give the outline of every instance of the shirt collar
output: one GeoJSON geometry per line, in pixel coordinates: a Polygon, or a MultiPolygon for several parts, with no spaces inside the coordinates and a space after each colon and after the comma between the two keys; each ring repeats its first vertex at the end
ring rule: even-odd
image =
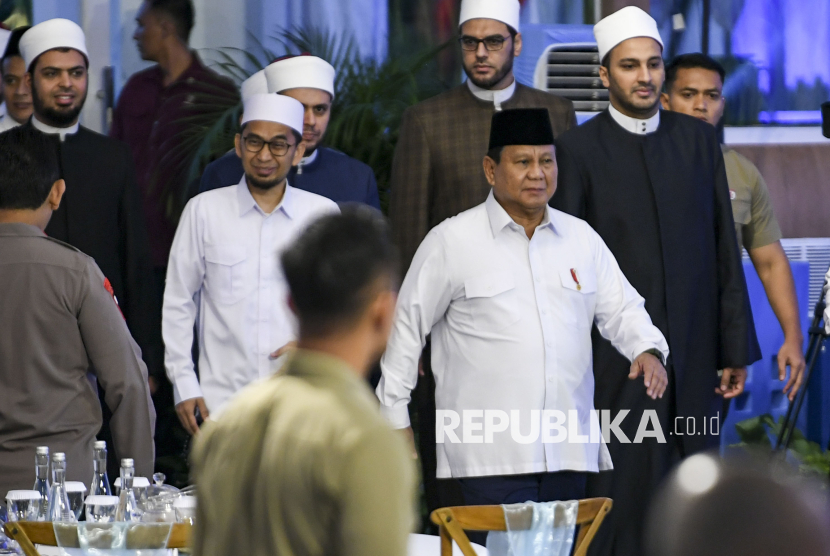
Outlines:
{"type": "Polygon", "coordinates": [[[309,156],[303,157],[298,165],[301,168],[309,165],[314,163],[318,157],[320,146],[309,156]]]}
{"type": "Polygon", "coordinates": [[[647,119],[638,119],[627,116],[623,114],[609,103],[609,112],[611,116],[622,128],[631,133],[639,135],[643,135],[655,132],[658,128],[660,120],[660,109],[651,117],[647,119]]]}
{"type": "Polygon", "coordinates": [[[12,236],[35,237],[45,237],[46,235],[41,229],[33,225],[27,224],[20,222],[9,222],[7,223],[0,223],[0,236],[12,236]]]}
{"type": "Polygon", "coordinates": [[[496,110],[499,111],[502,109],[501,105],[512,97],[516,88],[516,83],[515,78],[509,86],[501,90],[496,90],[484,89],[476,85],[469,79],[466,80],[467,86],[474,96],[481,100],[488,102],[493,103],[496,110]]]}
{"type": "Polygon", "coordinates": [[[334,356],[321,352],[297,348],[283,366],[285,375],[293,376],[305,379],[318,380],[332,386],[339,395],[349,390],[355,393],[372,407],[377,408],[377,399],[365,380],[360,378],[345,361],[334,356]]]}
{"type": "MultiPolygon", "coordinates": [[[[270,214],[265,214],[256,202],[248,188],[245,176],[243,176],[240,182],[237,186],[237,196],[240,218],[252,210],[256,210],[266,217],[270,214]]],[[[271,214],[281,211],[288,217],[292,218],[295,212],[295,206],[293,189],[286,180],[285,192],[282,199],[275,209],[271,214]]]]}
{"type": "MultiPolygon", "coordinates": [[[[506,227],[512,225],[520,227],[509,215],[494,197],[492,188],[485,202],[485,206],[492,232],[494,237],[506,227]]],[[[538,228],[548,227],[555,232],[555,227],[553,221],[551,208],[547,206],[543,219],[538,228]]]]}
{"type": "Polygon", "coordinates": [[[79,123],[77,122],[72,126],[65,128],[58,128],[50,126],[42,122],[34,114],[31,118],[32,126],[45,134],[59,135],[62,143],[64,141],[66,136],[76,134],[79,130],[79,123]]]}

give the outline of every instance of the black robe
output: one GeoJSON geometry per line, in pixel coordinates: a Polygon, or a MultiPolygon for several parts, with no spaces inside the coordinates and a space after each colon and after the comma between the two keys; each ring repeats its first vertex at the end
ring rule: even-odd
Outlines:
{"type": "Polygon", "coordinates": [[[150,373],[163,376],[163,351],[157,320],[160,316],[152,270],[147,233],[141,213],[141,202],[137,188],[131,154],[126,144],[81,127],[76,134],[67,135],[61,145],[62,176],[66,183],[66,190],[59,208],[53,215],[46,229],[47,235],[70,244],[93,258],[111,285],[132,335],[142,351],[142,356],[150,373]]]}
{"type": "Polygon", "coordinates": [[[588,494],[614,497],[614,514],[592,554],[616,554],[640,554],[640,530],[650,496],[675,459],[719,444],[719,438],[711,434],[711,418],[720,406],[715,390],[719,383],[717,369],[745,366],[760,358],[735,232],[723,158],[714,127],[688,116],[666,111],[660,113],[660,124],[656,132],[639,136],[625,130],[605,111],[586,123],[563,134],[556,142],[556,156],[559,168],[558,187],[550,205],[587,221],[606,242],[629,281],[646,300],[645,306],[655,324],[667,338],[671,353],[667,366],[671,386],[661,400],[649,400],[642,381],[626,379],[630,363],[594,330],[595,408],[611,410],[612,420],[618,410],[630,409],[621,428],[632,442],[645,409],[655,409],[667,442],[663,445],[648,437],[642,444],[621,444],[612,433],[609,446],[615,470],[591,478],[588,494]],[[694,417],[695,435],[674,435],[675,417],[683,418],[678,432],[686,432],[687,417],[694,417]]]}

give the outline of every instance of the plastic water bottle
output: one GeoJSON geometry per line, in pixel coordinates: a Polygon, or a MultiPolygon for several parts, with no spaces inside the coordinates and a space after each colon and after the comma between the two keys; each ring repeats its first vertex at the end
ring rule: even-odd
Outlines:
{"type": "Polygon", "coordinates": [[[66,457],[64,453],[58,452],[53,454],[52,459],[52,481],[50,497],[48,520],[54,522],[76,522],[77,519],[74,512],[71,507],[67,493],[65,481],[66,469],[66,457]]]}
{"type": "Polygon", "coordinates": [[[133,481],[135,473],[134,464],[134,460],[129,458],[121,459],[120,480],[120,486],[119,503],[116,512],[115,521],[122,522],[139,521],[140,514],[133,490],[133,481]]]}
{"type": "Polygon", "coordinates": [[[94,443],[93,456],[93,466],[94,472],[89,491],[90,495],[106,495],[108,496],[112,494],[107,472],[107,449],[105,441],[97,441],[94,443]]]}
{"type": "Polygon", "coordinates": [[[39,492],[41,496],[40,508],[38,512],[38,521],[47,521],[49,514],[50,489],[51,485],[49,479],[49,448],[45,446],[41,446],[36,448],[36,479],[32,490],[39,492]]]}

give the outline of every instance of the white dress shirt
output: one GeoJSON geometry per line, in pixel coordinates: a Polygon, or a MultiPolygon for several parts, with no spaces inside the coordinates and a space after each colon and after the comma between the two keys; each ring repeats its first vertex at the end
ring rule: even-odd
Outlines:
{"type": "Polygon", "coordinates": [[[613,106],[609,104],[609,112],[615,122],[628,132],[639,135],[643,135],[655,132],[658,129],[660,120],[660,109],[652,117],[645,119],[641,119],[633,118],[622,113],[613,106]]]}
{"type": "Polygon", "coordinates": [[[488,102],[492,102],[496,111],[500,111],[502,109],[501,104],[509,100],[514,94],[516,87],[516,83],[515,79],[508,87],[498,90],[485,89],[477,86],[469,79],[467,79],[466,83],[472,94],[481,100],[488,102]]]}
{"type": "Polygon", "coordinates": [[[51,126],[40,121],[34,114],[31,119],[33,127],[44,133],[48,134],[59,135],[62,143],[65,139],[66,135],[75,135],[79,130],[80,125],[78,122],[66,128],[59,128],[51,126]]]}
{"type": "Polygon", "coordinates": [[[19,126],[20,124],[15,120],[7,113],[0,116],[0,132],[4,132],[19,126]]]}
{"type": "MultiPolygon", "coordinates": [[[[530,431],[530,410],[575,410],[579,418],[574,428],[587,435],[593,410],[594,384],[591,335],[592,323],[629,360],[654,347],[668,357],[668,344],[644,308],[644,300],[629,283],[601,238],[583,221],[550,208],[531,240],[497,202],[491,192],[485,203],[441,223],[429,233],[417,251],[400,291],[394,328],[381,364],[383,376],[377,389],[382,411],[395,429],[409,426],[407,406],[417,379],[418,360],[428,334],[432,334],[432,366],[437,410],[482,410],[520,411],[522,435],[530,431]]],[[[535,443],[516,443],[509,431],[493,434],[493,443],[439,443],[437,447],[437,474],[438,478],[521,474],[567,470],[594,472],[612,467],[607,448],[598,437],[592,442],[543,443],[541,434],[535,443]]]]}
{"type": "Polygon", "coordinates": [[[288,289],[279,261],[280,254],[312,221],[325,214],[340,211],[335,203],[321,196],[287,186],[282,201],[271,214],[264,213],[252,196],[243,177],[238,185],[205,192],[190,200],[184,210],[173,241],[167,272],[164,296],[162,330],[165,347],[165,367],[174,388],[174,403],[203,396],[211,413],[218,412],[234,393],[254,380],[272,375],[279,365],[269,355],[296,337],[296,321],[287,304],[288,289]],[[194,324],[198,316],[197,330],[199,346],[199,379],[195,373],[191,351],[194,324]]]}

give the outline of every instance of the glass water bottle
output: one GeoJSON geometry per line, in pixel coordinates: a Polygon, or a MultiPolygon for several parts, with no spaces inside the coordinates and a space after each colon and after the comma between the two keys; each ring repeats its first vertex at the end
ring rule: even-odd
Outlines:
{"type": "Polygon", "coordinates": [[[116,521],[122,522],[139,521],[140,514],[133,490],[133,481],[135,473],[134,464],[134,460],[129,458],[121,459],[119,504],[116,513],[116,521]]]}
{"type": "Polygon", "coordinates": [[[71,507],[67,493],[65,481],[66,469],[66,457],[64,453],[58,452],[53,454],[52,459],[52,481],[50,497],[48,520],[54,522],[76,522],[77,519],[74,512],[71,507]]]}
{"type": "Polygon", "coordinates": [[[40,508],[37,517],[38,521],[47,521],[49,514],[50,486],[51,487],[49,476],[49,448],[45,446],[41,446],[36,448],[36,479],[32,490],[39,492],[41,496],[40,508]]]}
{"type": "Polygon", "coordinates": [[[97,441],[94,443],[93,456],[93,476],[89,491],[90,495],[106,495],[108,496],[112,494],[107,472],[107,449],[105,441],[97,441]]]}

